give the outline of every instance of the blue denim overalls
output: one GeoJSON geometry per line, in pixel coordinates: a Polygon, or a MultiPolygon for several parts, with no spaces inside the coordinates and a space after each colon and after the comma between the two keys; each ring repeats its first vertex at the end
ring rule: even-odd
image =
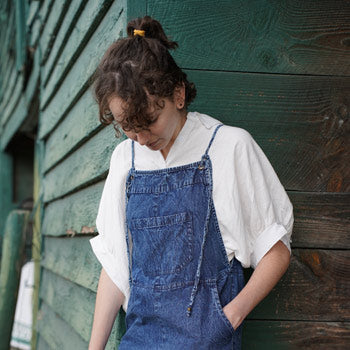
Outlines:
{"type": "Polygon", "coordinates": [[[132,142],[132,165],[126,181],[126,236],[128,251],[131,293],[126,316],[127,329],[118,349],[241,349],[241,326],[235,331],[221,308],[231,301],[244,286],[243,270],[239,261],[234,258],[229,263],[218,224],[212,197],[212,169],[208,151],[221,124],[215,130],[206,151],[199,162],[181,166],[149,171],[137,171],[134,166],[134,142],[132,142]]]}

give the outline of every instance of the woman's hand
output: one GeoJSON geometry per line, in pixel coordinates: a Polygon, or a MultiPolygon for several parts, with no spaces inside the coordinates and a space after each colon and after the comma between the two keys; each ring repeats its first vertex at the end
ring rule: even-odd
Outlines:
{"type": "Polygon", "coordinates": [[[235,330],[259,302],[268,294],[281,278],[287,269],[290,261],[290,252],[283,242],[279,241],[263,256],[246,285],[234,299],[223,308],[223,311],[235,330]]]}
{"type": "MultiPolygon", "coordinates": [[[[237,308],[237,304],[228,306],[230,303],[223,308],[224,313],[230,322],[235,331],[244,319],[242,311],[237,308]]],[[[235,300],[234,298],[233,302],[235,300]]]]}

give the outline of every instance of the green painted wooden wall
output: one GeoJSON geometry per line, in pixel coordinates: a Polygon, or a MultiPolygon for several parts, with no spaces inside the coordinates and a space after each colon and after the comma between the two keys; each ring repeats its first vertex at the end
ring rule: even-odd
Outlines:
{"type": "MultiPolygon", "coordinates": [[[[35,105],[39,115],[36,133],[44,152],[37,152],[36,198],[42,200],[42,220],[36,220],[41,237],[36,237],[36,244],[41,244],[40,285],[38,304],[36,349],[86,349],[90,336],[98,278],[101,267],[91,250],[89,240],[95,233],[95,218],[112,151],[117,144],[112,127],[105,128],[99,125],[96,106],[88,86],[89,80],[105,49],[116,39],[124,35],[128,19],[147,14],[153,16],[163,24],[167,34],[180,43],[180,47],[173,55],[197,86],[198,96],[190,109],[209,114],[228,124],[245,128],[250,132],[266,153],[288,193],[295,208],[295,225],[292,244],[293,252],[290,268],[274,290],[249,316],[245,323],[243,349],[347,349],[350,342],[349,275],[346,263],[349,259],[349,201],[350,29],[350,3],[345,1],[229,0],[210,1],[206,0],[99,0],[46,0],[28,2],[26,34],[32,65],[20,71],[6,49],[16,51],[9,43],[1,52],[1,84],[0,139],[1,149],[5,150],[16,135],[32,123],[35,105]]],[[[117,318],[107,348],[114,349],[123,330],[123,318],[117,318]]],[[[15,36],[10,30],[1,32],[3,42],[14,42],[15,36]]],[[[14,14],[7,17],[7,23],[15,23],[14,14]]]]}

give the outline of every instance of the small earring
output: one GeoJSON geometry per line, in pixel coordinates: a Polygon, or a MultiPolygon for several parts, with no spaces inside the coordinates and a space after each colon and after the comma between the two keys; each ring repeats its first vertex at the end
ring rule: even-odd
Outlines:
{"type": "Polygon", "coordinates": [[[183,108],[184,102],[180,102],[179,105],[179,109],[183,108]]]}

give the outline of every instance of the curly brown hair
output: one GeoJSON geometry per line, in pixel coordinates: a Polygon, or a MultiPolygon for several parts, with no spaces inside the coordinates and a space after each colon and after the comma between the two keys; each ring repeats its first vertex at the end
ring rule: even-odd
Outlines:
{"type": "Polygon", "coordinates": [[[110,46],[102,58],[92,79],[94,87],[94,95],[99,107],[99,118],[102,124],[113,124],[119,137],[120,132],[109,108],[109,100],[116,95],[126,102],[124,107],[121,125],[125,131],[141,129],[147,129],[152,122],[154,117],[150,112],[151,102],[147,94],[154,96],[153,104],[163,107],[158,103],[158,99],[167,97],[172,99],[175,88],[185,86],[185,93],[184,110],[193,101],[196,95],[196,89],[194,84],[189,82],[186,75],[178,66],[168,50],[178,48],[177,42],[168,39],[160,23],[149,16],[130,21],[127,26],[128,37],[117,40],[110,46]],[[145,31],[145,36],[134,35],[134,29],[145,31]]]}

